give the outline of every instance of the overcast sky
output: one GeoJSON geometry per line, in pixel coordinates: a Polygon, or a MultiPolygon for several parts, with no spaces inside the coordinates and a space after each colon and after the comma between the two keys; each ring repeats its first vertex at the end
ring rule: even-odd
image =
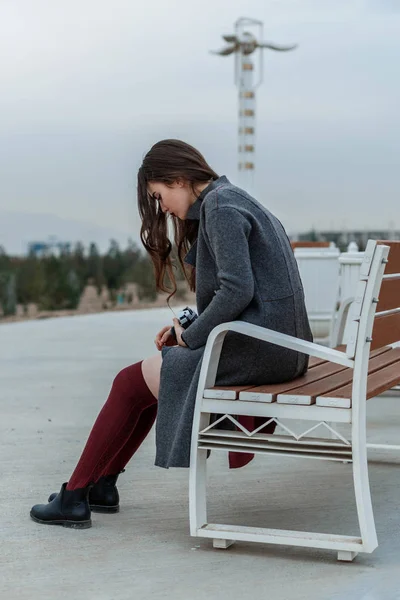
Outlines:
{"type": "Polygon", "coordinates": [[[233,57],[214,57],[208,50],[222,47],[221,33],[232,33],[234,21],[241,15],[264,20],[264,39],[280,43],[299,43],[298,50],[285,54],[269,52],[264,59],[264,85],[257,91],[257,198],[280,217],[289,232],[315,227],[345,229],[394,225],[400,228],[400,78],[400,0],[175,0],[0,0],[0,211],[46,213],[137,236],[139,225],[135,193],[136,173],[145,152],[157,139],[178,137],[198,147],[217,171],[237,183],[237,94],[233,82],[233,57]]]}

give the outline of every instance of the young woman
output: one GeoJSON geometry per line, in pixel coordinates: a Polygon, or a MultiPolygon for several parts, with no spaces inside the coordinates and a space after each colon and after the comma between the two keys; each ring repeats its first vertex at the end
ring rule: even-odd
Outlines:
{"type": "MultiPolygon", "coordinates": [[[[243,190],[231,184],[226,177],[219,177],[195,148],[179,140],[164,140],[154,145],[146,155],[138,173],[138,205],[142,221],[141,239],[153,262],[158,290],[167,291],[165,280],[167,275],[173,287],[172,296],[176,289],[171,253],[172,244],[168,236],[168,223],[172,222],[177,255],[192,290],[196,290],[196,298],[199,317],[184,331],[177,319],[173,320],[177,341],[171,336],[171,325],[167,325],[156,335],[155,344],[160,353],[123,369],[114,380],[110,394],[95,423],[79,461],[69,481],[62,485],[60,492],[51,495],[48,504],[36,505],[31,509],[31,518],[39,523],[84,528],[91,527],[91,511],[116,512],[120,509],[116,484],[117,478],[149,432],[157,416],[155,465],[165,467],[189,467],[191,431],[196,392],[204,349],[209,333],[220,323],[241,320],[308,340],[312,338],[305,307],[303,289],[290,243],[280,222],[263,206],[243,190]]],[[[304,373],[309,365],[306,355],[229,331],[225,339],[216,380],[217,385],[261,384],[288,381],[304,373]]],[[[235,454],[230,456],[230,467],[244,466],[253,456],[235,454]]],[[[247,426],[254,425],[254,418],[242,417],[247,426]]]]}

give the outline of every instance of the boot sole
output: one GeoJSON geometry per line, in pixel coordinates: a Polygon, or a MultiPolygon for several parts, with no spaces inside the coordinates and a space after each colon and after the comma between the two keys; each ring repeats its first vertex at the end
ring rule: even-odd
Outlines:
{"type": "Polygon", "coordinates": [[[41,524],[52,525],[58,525],[69,528],[78,529],[86,529],[92,527],[92,520],[82,521],[77,521],[59,520],[47,521],[39,519],[30,513],[30,515],[32,520],[36,522],[41,524]]]}
{"type": "Polygon", "coordinates": [[[90,504],[90,507],[91,511],[99,513],[107,513],[112,514],[117,513],[121,510],[120,509],[119,505],[112,506],[94,505],[90,504]]]}

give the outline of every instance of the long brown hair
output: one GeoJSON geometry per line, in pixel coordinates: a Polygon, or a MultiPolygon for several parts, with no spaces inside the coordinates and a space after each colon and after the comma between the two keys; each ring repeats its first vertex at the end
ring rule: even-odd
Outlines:
{"type": "MultiPolygon", "coordinates": [[[[140,233],[141,240],[153,263],[155,274],[157,290],[171,292],[165,281],[167,277],[173,288],[167,301],[176,293],[177,287],[171,258],[172,244],[168,237],[168,219],[152,196],[148,193],[147,186],[148,182],[161,182],[167,185],[173,184],[179,177],[191,185],[193,192],[196,193],[196,185],[217,179],[218,176],[207,163],[201,153],[189,144],[179,140],[167,139],[156,143],[145,156],[138,172],[138,204],[139,212],[142,222],[140,233]]],[[[177,256],[184,275],[189,284],[191,290],[195,291],[195,270],[191,269],[190,273],[182,260],[197,238],[199,224],[197,220],[183,220],[171,215],[174,231],[174,240],[177,251],[177,256]]]]}

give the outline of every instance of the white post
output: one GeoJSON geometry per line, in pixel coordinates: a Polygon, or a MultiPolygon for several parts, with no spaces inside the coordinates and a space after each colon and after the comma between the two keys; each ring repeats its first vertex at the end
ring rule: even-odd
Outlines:
{"type": "Polygon", "coordinates": [[[238,150],[239,156],[238,165],[240,186],[251,194],[254,193],[255,143],[255,93],[253,83],[253,76],[254,64],[250,55],[244,55],[242,51],[239,56],[237,77],[239,97],[239,145],[238,150]]]}

